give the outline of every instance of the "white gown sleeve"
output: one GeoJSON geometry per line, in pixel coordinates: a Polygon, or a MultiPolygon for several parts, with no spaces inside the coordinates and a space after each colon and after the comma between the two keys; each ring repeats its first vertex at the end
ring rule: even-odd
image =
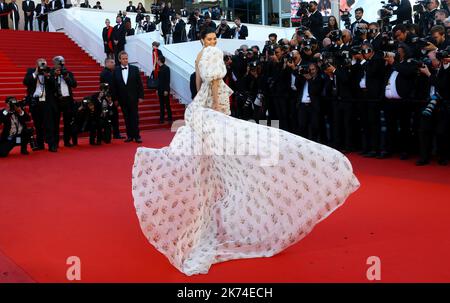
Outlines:
{"type": "Polygon", "coordinates": [[[226,68],[223,59],[223,52],[219,48],[215,47],[206,47],[204,50],[201,58],[198,65],[201,77],[204,82],[210,82],[214,80],[221,79],[226,76],[226,68]]]}

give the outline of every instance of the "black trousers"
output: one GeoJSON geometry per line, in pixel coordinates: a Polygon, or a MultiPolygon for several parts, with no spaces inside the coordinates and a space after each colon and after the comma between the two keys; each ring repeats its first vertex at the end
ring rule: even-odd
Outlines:
{"type": "Polygon", "coordinates": [[[15,22],[15,30],[19,30],[19,23],[20,19],[18,18],[13,21],[11,18],[12,23],[13,22],[15,22]]]}
{"type": "Polygon", "coordinates": [[[124,50],[124,45],[116,45],[114,48],[115,64],[118,65],[120,64],[118,56],[119,53],[124,50]]]}
{"type": "Polygon", "coordinates": [[[73,143],[77,145],[77,133],[75,130],[74,123],[73,102],[71,98],[61,98],[57,100],[57,111],[56,116],[54,120],[55,136],[57,146],[59,143],[60,121],[62,114],[63,120],[63,136],[64,144],[69,144],[71,139],[73,139],[73,143]]]}
{"type": "Polygon", "coordinates": [[[386,138],[383,150],[391,153],[397,151],[401,153],[410,153],[413,145],[412,134],[412,123],[411,125],[413,110],[413,105],[402,99],[400,100],[388,100],[384,107],[386,130],[386,138]]]}
{"type": "MultiPolygon", "coordinates": [[[[14,147],[18,145],[17,143],[16,145],[16,137],[14,137],[9,140],[8,139],[0,141],[0,157],[7,157],[10,152],[14,147]]],[[[24,128],[22,136],[21,134],[20,136],[21,140],[20,147],[21,145],[21,151],[25,151],[27,150],[27,146],[29,142],[30,138],[30,134],[28,130],[24,128]]]]}
{"type": "Polygon", "coordinates": [[[34,18],[33,15],[28,16],[25,12],[25,19],[24,30],[29,31],[27,30],[33,31],[33,22],[34,18]]]}
{"type": "Polygon", "coordinates": [[[90,138],[89,142],[91,143],[89,144],[94,144],[97,142],[99,145],[101,142],[110,143],[111,141],[111,132],[112,126],[108,119],[104,118],[101,118],[95,121],[92,121],[89,134],[90,138]]]}
{"type": "Polygon", "coordinates": [[[290,129],[289,120],[290,113],[289,110],[291,109],[289,97],[285,96],[275,95],[272,100],[279,122],[279,128],[286,131],[294,131],[290,129]]]}
{"type": "Polygon", "coordinates": [[[363,152],[378,152],[380,148],[381,125],[380,122],[380,103],[370,101],[378,101],[369,98],[366,92],[362,91],[359,96],[357,106],[357,112],[360,120],[361,140],[361,148],[363,152]]]}
{"type": "Polygon", "coordinates": [[[136,139],[140,139],[139,121],[138,108],[138,103],[137,101],[135,102],[126,104],[125,102],[120,102],[122,111],[123,112],[126,128],[127,137],[129,138],[136,139]]]}
{"type": "Polygon", "coordinates": [[[335,148],[340,149],[344,149],[348,151],[353,150],[352,137],[353,126],[352,123],[353,111],[353,107],[352,103],[339,100],[335,100],[333,103],[333,128],[332,126],[333,137],[332,141],[335,148]]]}
{"type": "Polygon", "coordinates": [[[2,16],[1,18],[0,16],[0,21],[1,29],[9,29],[8,18],[8,16],[2,16]]]}
{"type": "Polygon", "coordinates": [[[46,18],[44,19],[38,19],[38,23],[39,31],[47,31],[48,27],[48,19],[46,18]]]}
{"type": "Polygon", "coordinates": [[[320,109],[318,104],[308,103],[300,103],[297,110],[299,126],[299,135],[303,137],[313,141],[318,142],[320,129],[319,125],[320,117],[320,109]]]}
{"type": "Polygon", "coordinates": [[[420,149],[419,147],[420,159],[427,161],[431,159],[433,147],[433,139],[436,138],[436,151],[437,155],[440,160],[448,160],[450,157],[450,109],[447,107],[441,107],[434,112],[432,116],[421,116],[419,130],[419,141],[420,149]]]}
{"type": "Polygon", "coordinates": [[[169,95],[165,96],[164,95],[163,93],[158,93],[159,100],[160,106],[160,121],[164,121],[165,113],[166,109],[167,110],[168,121],[172,121],[172,113],[170,103],[169,95]]]}
{"type": "Polygon", "coordinates": [[[46,141],[50,147],[50,145],[56,144],[55,129],[54,131],[55,123],[53,122],[56,118],[57,114],[57,109],[55,105],[46,101],[42,102],[35,100],[30,109],[36,133],[36,141],[38,147],[43,148],[44,146],[44,141],[46,141]]]}

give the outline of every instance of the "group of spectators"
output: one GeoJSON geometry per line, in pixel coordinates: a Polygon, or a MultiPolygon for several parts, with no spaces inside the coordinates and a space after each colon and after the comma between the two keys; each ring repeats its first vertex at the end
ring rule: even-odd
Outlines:
{"type": "Polygon", "coordinates": [[[364,156],[382,159],[398,154],[403,161],[418,153],[417,165],[429,164],[435,151],[439,165],[447,165],[450,154],[450,63],[448,3],[444,1],[441,7],[438,0],[424,1],[422,7],[415,7],[414,13],[418,15],[417,23],[413,23],[411,6],[408,0],[394,0],[382,9],[385,15],[379,22],[365,22],[363,8],[356,9],[356,21],[347,25],[345,29],[340,30],[335,17],[329,17],[327,24],[317,24],[317,2],[309,2],[302,24],[291,39],[279,39],[276,34],[271,34],[262,51],[258,46],[243,45],[233,54],[227,54],[224,58],[228,71],[224,81],[236,92],[230,99],[233,117],[249,120],[267,120],[268,125],[277,119],[282,129],[333,147],[345,153],[357,151],[364,156]],[[396,14],[400,14],[400,18],[392,20],[396,14]],[[409,3],[409,10],[404,9],[409,3]]]}

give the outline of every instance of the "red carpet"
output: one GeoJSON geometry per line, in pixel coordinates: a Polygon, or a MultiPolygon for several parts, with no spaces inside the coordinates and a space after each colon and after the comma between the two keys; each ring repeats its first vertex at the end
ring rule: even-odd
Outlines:
{"type": "MultiPolygon", "coordinates": [[[[213,266],[208,275],[187,277],[180,273],[146,241],[140,230],[133,205],[131,193],[131,170],[136,144],[115,141],[111,146],[91,147],[82,140],[82,145],[73,149],[61,148],[57,154],[37,152],[27,156],[20,156],[17,149],[10,158],[0,159],[0,181],[3,187],[0,203],[0,250],[14,263],[38,282],[66,282],[66,258],[77,255],[81,260],[81,276],[83,282],[341,282],[366,282],[366,261],[369,256],[381,257],[381,277],[383,282],[450,282],[450,264],[448,260],[450,253],[450,168],[435,165],[421,168],[414,167],[413,161],[363,159],[355,154],[350,157],[362,186],[343,206],[318,226],[301,242],[272,258],[231,261],[213,266]]],[[[151,131],[143,134],[145,146],[160,147],[170,142],[172,135],[167,131],[151,131]]]]}

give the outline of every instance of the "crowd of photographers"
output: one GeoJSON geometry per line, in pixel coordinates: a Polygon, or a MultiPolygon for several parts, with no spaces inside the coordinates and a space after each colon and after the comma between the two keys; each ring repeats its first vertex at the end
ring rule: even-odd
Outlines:
{"type": "Polygon", "coordinates": [[[112,139],[123,139],[119,131],[119,118],[117,101],[113,101],[110,86],[111,70],[115,67],[114,59],[107,59],[105,69],[100,76],[100,88],[98,92],[79,101],[74,99],[72,90],[78,86],[73,74],[65,66],[65,59],[61,56],[56,56],[53,60],[53,67],[49,67],[45,59],[38,59],[34,68],[29,68],[22,83],[27,87],[27,95],[25,99],[20,101],[13,97],[6,98],[5,107],[0,112],[0,123],[4,125],[0,139],[0,157],[6,157],[15,146],[21,146],[21,154],[28,155],[28,144],[33,151],[44,150],[46,142],[50,152],[57,152],[60,139],[60,120],[62,115],[64,128],[63,133],[63,142],[65,147],[72,147],[78,145],[78,134],[82,132],[89,132],[89,144],[94,145],[99,145],[103,143],[110,143],[112,139]]]}
{"type": "Polygon", "coordinates": [[[345,153],[355,151],[367,157],[386,158],[398,153],[402,160],[419,153],[418,165],[429,164],[435,147],[438,163],[445,166],[448,162],[450,151],[450,82],[449,14],[447,2],[442,3],[442,8],[437,0],[422,0],[412,7],[408,0],[391,0],[380,9],[380,21],[370,23],[364,20],[362,8],[356,10],[356,21],[352,23],[344,19],[346,29],[338,30],[335,17],[329,18],[327,26],[317,26],[317,4],[313,1],[302,6],[298,13],[302,18],[302,24],[291,39],[278,39],[277,34],[271,34],[263,49],[244,45],[233,54],[225,55],[224,60],[228,69],[225,80],[236,92],[231,99],[232,115],[241,119],[266,120],[269,126],[277,119],[282,129],[333,147],[345,153]]]}

